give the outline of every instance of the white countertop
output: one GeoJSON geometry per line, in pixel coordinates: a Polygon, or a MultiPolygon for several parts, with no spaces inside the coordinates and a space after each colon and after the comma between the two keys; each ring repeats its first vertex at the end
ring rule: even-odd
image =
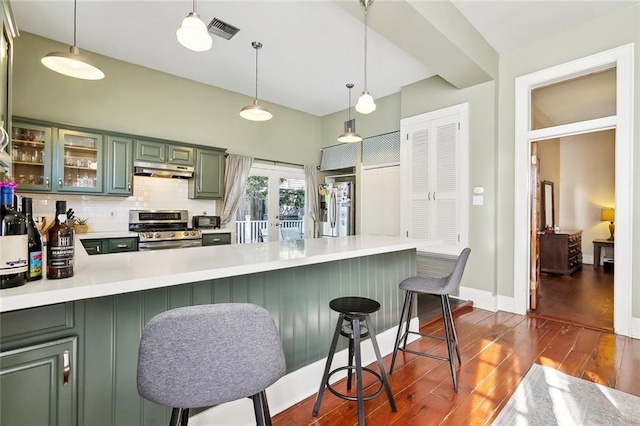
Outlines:
{"type": "MultiPolygon", "coordinates": [[[[348,237],[267,242],[254,244],[215,246],[122,253],[88,256],[78,240],[76,244],[74,276],[66,279],[51,280],[45,279],[27,283],[20,287],[0,290],[0,312],[4,312],[70,301],[125,293],[188,283],[288,268],[417,248],[429,245],[426,241],[408,238],[372,236],[352,236],[348,237]]],[[[95,238],[92,234],[80,234],[78,239],[95,238]]],[[[127,236],[122,233],[113,236],[127,236]]]]}

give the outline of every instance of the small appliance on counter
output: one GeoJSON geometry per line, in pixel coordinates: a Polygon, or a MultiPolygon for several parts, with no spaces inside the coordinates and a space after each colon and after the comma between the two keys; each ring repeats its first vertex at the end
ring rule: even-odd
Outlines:
{"type": "Polygon", "coordinates": [[[192,216],[192,224],[193,228],[200,229],[220,229],[221,224],[221,220],[220,216],[198,215],[192,216]]]}

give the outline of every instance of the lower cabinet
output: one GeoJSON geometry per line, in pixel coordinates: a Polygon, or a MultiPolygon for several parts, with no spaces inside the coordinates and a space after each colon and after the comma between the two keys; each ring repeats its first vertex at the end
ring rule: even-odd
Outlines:
{"type": "Polygon", "coordinates": [[[231,233],[214,233],[210,234],[202,234],[202,246],[223,245],[227,245],[231,244],[231,233]]]}
{"type": "Polygon", "coordinates": [[[80,240],[88,255],[94,255],[124,252],[138,251],[138,237],[123,237],[121,238],[97,239],[86,239],[80,240]]]}
{"type": "Polygon", "coordinates": [[[77,423],[77,337],[66,338],[0,353],[0,395],[2,395],[2,410],[0,410],[0,422],[3,426],[34,425],[73,425],[77,423]]]}

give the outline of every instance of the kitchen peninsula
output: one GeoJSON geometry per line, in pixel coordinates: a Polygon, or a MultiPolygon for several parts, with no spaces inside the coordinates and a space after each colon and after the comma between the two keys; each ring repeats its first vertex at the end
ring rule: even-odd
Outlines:
{"type": "MultiPolygon", "coordinates": [[[[187,305],[228,302],[251,302],[265,307],[271,314],[279,328],[286,356],[287,374],[324,358],[335,319],[327,305],[332,298],[348,295],[370,297],[379,301],[383,307],[373,318],[377,333],[396,327],[402,298],[397,283],[416,272],[415,249],[425,243],[420,240],[393,237],[353,236],[342,238],[319,239],[111,254],[103,256],[88,256],[81,248],[77,252],[74,278],[59,280],[42,280],[0,292],[2,369],[14,372],[4,376],[7,384],[37,396],[30,399],[28,412],[38,424],[54,423],[45,419],[58,418],[58,424],[161,424],[166,420],[167,410],[138,397],[136,389],[137,344],[142,327],[151,317],[164,310],[187,305]],[[38,371],[44,363],[43,359],[49,360],[46,374],[38,371]]],[[[3,394],[3,406],[17,409],[3,409],[2,420],[16,419],[21,391],[12,392],[15,398],[3,394]]]]}

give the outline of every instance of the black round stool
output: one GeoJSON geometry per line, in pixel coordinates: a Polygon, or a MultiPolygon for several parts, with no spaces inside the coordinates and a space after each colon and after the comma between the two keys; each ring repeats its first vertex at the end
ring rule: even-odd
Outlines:
{"type": "Polygon", "coordinates": [[[378,345],[369,315],[379,310],[380,306],[379,302],[371,299],[359,297],[343,297],[331,300],[329,307],[340,314],[333,337],[320,387],[312,413],[313,417],[317,417],[325,387],[333,394],[346,400],[357,401],[359,425],[364,425],[364,401],[374,398],[380,394],[384,388],[387,394],[392,411],[397,411],[378,345]],[[348,370],[347,389],[351,390],[351,370],[355,370],[356,382],[356,398],[336,391],[329,383],[329,379],[333,374],[344,370],[348,370]],[[380,374],[366,367],[362,367],[360,342],[365,337],[370,337],[375,352],[380,374]],[[332,362],[340,335],[349,338],[349,365],[337,368],[330,371],[332,362]],[[363,370],[373,375],[378,379],[380,386],[376,391],[367,396],[363,396],[362,374],[363,370]]]}

